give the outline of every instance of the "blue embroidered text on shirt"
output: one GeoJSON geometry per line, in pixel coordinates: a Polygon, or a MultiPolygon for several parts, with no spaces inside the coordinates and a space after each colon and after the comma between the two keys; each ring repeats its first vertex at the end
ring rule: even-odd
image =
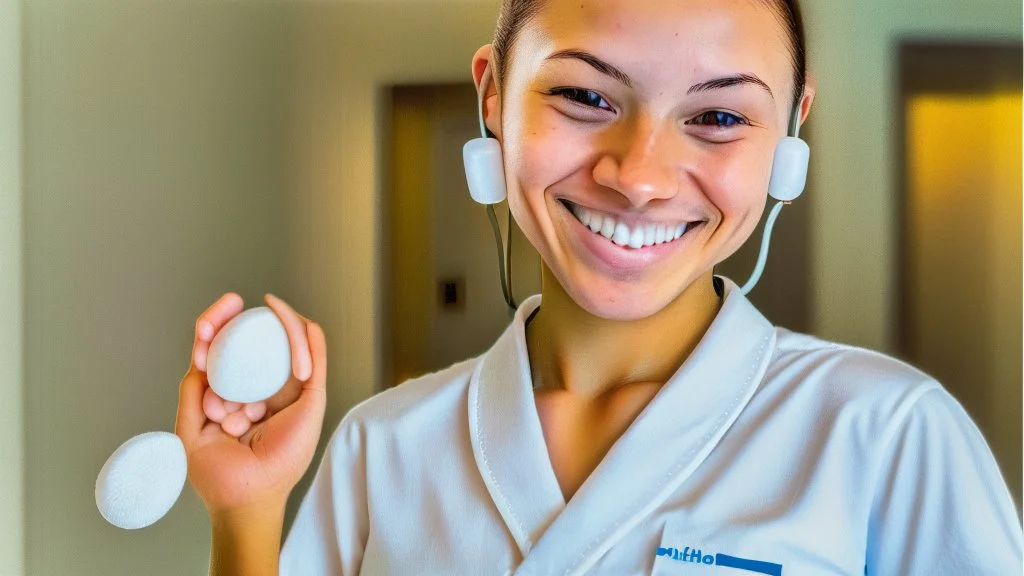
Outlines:
{"type": "Polygon", "coordinates": [[[656,552],[657,556],[665,556],[677,561],[729,567],[772,576],[782,576],[782,565],[768,562],[746,559],[719,553],[713,554],[704,554],[702,550],[686,547],[681,551],[675,548],[660,548],[656,552]]]}

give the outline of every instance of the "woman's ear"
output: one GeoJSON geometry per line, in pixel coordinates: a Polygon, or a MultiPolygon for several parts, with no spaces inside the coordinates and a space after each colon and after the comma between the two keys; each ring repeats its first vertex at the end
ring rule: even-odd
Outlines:
{"type": "Polygon", "coordinates": [[[811,72],[807,72],[805,83],[804,93],[800,105],[800,124],[802,125],[806,120],[809,113],[816,94],[816,79],[811,72]]]}
{"type": "Polygon", "coordinates": [[[486,127],[500,141],[501,137],[500,128],[500,101],[497,90],[496,73],[492,56],[491,44],[487,44],[478,49],[472,60],[472,71],[475,88],[479,97],[481,86],[484,86],[483,114],[486,127]]]}
{"type": "Polygon", "coordinates": [[[486,44],[478,49],[473,56],[471,63],[471,71],[477,93],[479,92],[480,86],[483,79],[483,73],[491,58],[491,44],[486,44]]]}

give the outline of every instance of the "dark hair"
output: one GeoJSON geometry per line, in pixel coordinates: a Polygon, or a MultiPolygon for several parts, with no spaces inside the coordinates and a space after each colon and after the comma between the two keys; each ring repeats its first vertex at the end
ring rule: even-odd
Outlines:
{"type": "MultiPolygon", "coordinates": [[[[496,85],[501,89],[508,70],[508,57],[515,40],[523,26],[543,8],[543,0],[502,0],[491,50],[497,66],[496,75],[496,85]]],[[[788,33],[793,74],[794,95],[792,105],[798,105],[806,78],[806,55],[805,38],[801,14],[797,0],[759,0],[766,3],[770,3],[781,23],[788,33]]]]}

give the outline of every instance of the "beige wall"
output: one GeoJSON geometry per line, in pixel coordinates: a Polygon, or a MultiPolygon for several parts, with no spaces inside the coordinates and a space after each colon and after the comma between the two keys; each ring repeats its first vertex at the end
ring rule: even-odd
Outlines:
{"type": "MultiPolygon", "coordinates": [[[[268,291],[293,301],[292,281],[284,275],[288,233],[284,124],[288,12],[279,4],[239,2],[57,0],[24,3],[25,364],[26,572],[32,575],[176,575],[205,573],[209,554],[209,520],[190,487],[167,516],[150,528],[126,532],[104,522],[94,503],[94,481],[103,463],[118,445],[134,435],[151,430],[173,430],[178,384],[188,365],[196,316],[224,292],[237,290],[251,307],[268,291]]],[[[300,311],[318,312],[306,302],[295,302],[300,311]]],[[[325,319],[327,334],[338,328],[325,319]]]]}
{"type": "Polygon", "coordinates": [[[363,2],[308,3],[293,6],[292,21],[296,56],[291,86],[293,91],[290,146],[295,168],[290,191],[292,229],[288,275],[302,280],[295,292],[306,301],[316,303],[316,310],[335,330],[327,332],[331,378],[337,385],[330,394],[325,437],[349,407],[379,390],[382,382],[382,346],[384,294],[378,281],[382,265],[380,207],[387,116],[391,107],[385,93],[395,84],[470,82],[470,58],[475,50],[492,36],[498,3],[491,0],[457,2],[420,0],[407,2],[370,0],[363,2]]]}
{"type": "Polygon", "coordinates": [[[981,41],[1021,39],[1022,6],[1020,0],[869,0],[858,2],[812,0],[804,3],[811,67],[819,82],[818,96],[807,127],[815,144],[810,154],[818,196],[812,202],[813,331],[823,337],[892,352],[895,345],[894,309],[896,284],[896,172],[892,164],[900,153],[896,143],[895,109],[897,102],[898,39],[907,37],[981,41]]]}
{"type": "Polygon", "coordinates": [[[23,350],[22,327],[23,323],[22,276],[23,251],[22,232],[21,133],[21,55],[20,2],[2,1],[0,5],[0,79],[0,139],[0,304],[0,370],[0,470],[0,544],[0,574],[21,574],[24,570],[24,508],[23,501],[24,489],[23,367],[22,360],[23,350]]]}

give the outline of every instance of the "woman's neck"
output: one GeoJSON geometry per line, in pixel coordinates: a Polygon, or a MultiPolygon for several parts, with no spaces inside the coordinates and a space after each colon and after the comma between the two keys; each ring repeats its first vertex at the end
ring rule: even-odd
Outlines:
{"type": "Polygon", "coordinates": [[[569,297],[547,267],[542,265],[542,308],[527,326],[526,337],[534,386],[544,390],[562,390],[587,398],[594,399],[621,386],[638,383],[665,383],[691,353],[717,315],[722,301],[714,289],[711,271],[698,279],[677,298],[662,310],[648,318],[632,321],[613,321],[596,317],[580,307],[569,297]]]}

